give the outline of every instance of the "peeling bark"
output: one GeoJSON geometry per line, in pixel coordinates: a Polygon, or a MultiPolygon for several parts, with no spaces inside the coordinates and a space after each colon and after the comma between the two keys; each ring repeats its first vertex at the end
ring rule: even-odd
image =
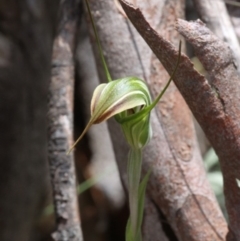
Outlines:
{"type": "MultiPolygon", "coordinates": [[[[201,157],[199,152],[192,120],[189,111],[179,93],[173,85],[157,111],[152,113],[153,138],[149,146],[145,149],[144,156],[144,170],[153,169],[149,183],[148,194],[154,202],[163,212],[180,240],[223,240],[226,233],[226,224],[220,211],[214,196],[207,180],[201,157]],[[193,217],[200,221],[203,228],[200,229],[198,221],[193,221],[193,217]],[[211,210],[211,214],[204,211],[205,210],[211,210]],[[189,211],[193,216],[188,215],[189,211]]],[[[104,52],[112,77],[115,79],[125,76],[130,76],[134,75],[147,80],[154,95],[159,92],[164,83],[159,78],[165,79],[167,75],[163,71],[163,69],[153,56],[150,50],[135,31],[118,11],[117,7],[110,3],[102,0],[103,1],[90,1],[93,14],[96,20],[97,27],[104,52]]],[[[174,21],[177,16],[182,16],[183,12],[183,6],[181,1],[164,1],[159,4],[153,1],[144,2],[139,0],[142,9],[153,26],[165,31],[165,35],[169,38],[178,42],[175,34],[172,30],[174,29],[174,21]],[[171,25],[166,25],[168,21],[171,25]],[[160,19],[164,22],[159,23],[160,19]]],[[[114,120],[109,120],[109,127],[119,167],[122,175],[122,179],[126,181],[126,164],[128,148],[123,139],[119,126],[114,120]]],[[[168,63],[172,71],[177,60],[168,63]]],[[[102,69],[100,66],[100,76],[104,82],[102,69]]],[[[150,25],[145,31],[151,33],[150,25]]],[[[138,15],[137,24],[142,21],[138,15]]],[[[152,240],[157,239],[153,235],[152,240]]]]}
{"type": "Polygon", "coordinates": [[[224,179],[224,190],[226,202],[226,206],[229,217],[230,236],[234,236],[233,240],[240,240],[240,235],[239,225],[240,221],[240,190],[235,179],[240,179],[240,166],[239,162],[240,156],[240,139],[239,141],[240,127],[239,123],[240,115],[240,88],[239,75],[236,68],[231,51],[227,45],[220,41],[206,28],[204,24],[199,21],[193,23],[189,23],[179,20],[178,23],[178,30],[192,45],[197,55],[204,67],[208,72],[210,79],[207,84],[211,90],[212,94],[215,98],[215,102],[218,106],[209,106],[198,119],[219,157],[224,179]],[[213,109],[210,107],[216,107],[213,109]]]}
{"type": "Polygon", "coordinates": [[[0,168],[0,227],[0,240],[9,241],[29,240],[33,226],[38,216],[44,197],[44,193],[48,174],[47,169],[47,122],[46,124],[48,86],[50,78],[52,44],[55,32],[57,12],[58,8],[58,0],[46,1],[41,0],[31,1],[8,1],[0,0],[0,97],[0,168]]]}
{"type": "MultiPolygon", "coordinates": [[[[240,239],[238,226],[239,222],[240,189],[237,187],[236,178],[239,178],[239,161],[240,156],[239,135],[239,98],[240,84],[238,74],[232,58],[231,52],[227,46],[219,40],[199,21],[192,23],[188,23],[183,20],[178,20],[177,25],[178,31],[183,34],[195,49],[197,55],[210,75],[210,83],[202,76],[195,71],[192,64],[186,56],[182,54],[180,66],[174,81],[198,121],[215,149],[220,159],[224,180],[224,186],[226,201],[230,224],[230,229],[228,235],[227,240],[236,240],[240,239]]],[[[140,10],[133,7],[122,1],[122,4],[127,14],[139,32],[154,52],[169,73],[173,71],[173,64],[177,59],[177,52],[171,44],[165,40],[151,28],[144,18],[140,10]]],[[[214,225],[219,232],[222,232],[222,238],[225,232],[225,225],[221,220],[219,225],[214,225]]],[[[193,202],[192,198],[187,202],[193,202]]],[[[210,218],[209,213],[205,214],[210,218]]]]}
{"type": "Polygon", "coordinates": [[[67,155],[67,151],[73,143],[73,113],[74,69],[74,60],[75,40],[78,22],[81,13],[80,10],[80,0],[66,0],[61,5],[61,19],[59,27],[59,31],[54,43],[52,63],[52,79],[50,85],[49,111],[48,115],[49,125],[48,129],[49,139],[48,147],[49,163],[53,189],[53,195],[56,217],[57,231],[52,234],[55,241],[62,241],[66,240],[71,241],[79,241],[83,240],[80,226],[79,215],[78,202],[76,190],[76,180],[73,153],[67,155]]]}
{"type": "MultiPolygon", "coordinates": [[[[224,1],[222,0],[213,1],[209,0],[194,0],[194,3],[199,14],[202,20],[206,23],[208,28],[218,37],[223,41],[224,41],[229,45],[232,50],[234,54],[236,65],[238,65],[239,67],[240,62],[240,47],[238,39],[235,32],[230,18],[224,1]]],[[[238,68],[238,72],[240,72],[240,68],[238,68]]]]}

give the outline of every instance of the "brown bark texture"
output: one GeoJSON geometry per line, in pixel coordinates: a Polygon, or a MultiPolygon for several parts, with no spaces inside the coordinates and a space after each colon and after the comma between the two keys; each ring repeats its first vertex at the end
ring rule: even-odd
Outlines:
{"type": "MultiPolygon", "coordinates": [[[[87,171],[91,177],[98,177],[103,174],[105,178],[100,178],[96,184],[95,187],[102,192],[109,202],[108,205],[112,210],[121,208],[125,200],[123,189],[114,154],[111,140],[107,125],[105,122],[100,125],[95,125],[91,127],[87,134],[89,138],[88,142],[92,153],[89,164],[87,168],[87,171]],[[102,173],[103,169],[106,174],[102,173]],[[111,185],[107,184],[111,183],[111,185]]],[[[78,98],[81,98],[83,105],[85,120],[90,120],[90,115],[89,109],[91,102],[92,94],[99,82],[95,61],[91,46],[87,28],[88,26],[84,17],[81,22],[80,35],[77,49],[77,69],[80,80],[76,91],[78,98]]]]}
{"type": "Polygon", "coordinates": [[[44,196],[44,191],[46,187],[46,179],[48,175],[47,168],[47,124],[46,120],[47,110],[47,102],[48,86],[50,78],[52,45],[55,32],[56,20],[59,0],[45,1],[40,0],[32,1],[8,1],[0,0],[0,103],[0,184],[0,240],[9,241],[24,241],[29,240],[34,225],[40,210],[44,196]]]}
{"type": "MultiPolygon", "coordinates": [[[[182,54],[180,66],[174,79],[175,84],[178,88],[218,154],[224,178],[224,188],[229,219],[229,232],[226,240],[239,240],[239,231],[238,227],[240,215],[239,216],[240,192],[235,178],[239,179],[239,163],[238,165],[240,147],[239,138],[239,96],[240,87],[239,78],[236,67],[229,47],[210,32],[201,21],[193,22],[189,23],[183,20],[177,20],[177,29],[193,46],[197,55],[210,76],[210,81],[207,80],[193,69],[193,65],[186,56],[182,54]]],[[[173,46],[154,30],[144,18],[140,10],[131,6],[125,2],[121,1],[124,9],[134,25],[145,40],[162,63],[170,74],[174,68],[172,63],[176,62],[178,52],[173,46]]],[[[217,227],[218,232],[222,232],[222,225],[217,227]]]]}
{"type": "Polygon", "coordinates": [[[52,67],[52,77],[50,85],[48,121],[48,135],[49,139],[48,146],[48,154],[51,178],[53,189],[53,197],[55,210],[57,230],[52,235],[53,239],[57,241],[79,241],[83,240],[79,217],[78,200],[76,190],[76,178],[73,153],[67,154],[68,150],[73,143],[73,103],[74,81],[74,63],[75,39],[79,20],[81,13],[80,4],[80,0],[64,0],[60,6],[60,20],[58,34],[55,39],[53,48],[52,67]]]}
{"type": "Polygon", "coordinates": [[[214,105],[208,107],[198,120],[216,151],[219,157],[224,179],[224,190],[226,202],[226,206],[229,217],[229,229],[230,227],[229,239],[238,240],[240,239],[240,232],[239,228],[240,218],[240,190],[237,184],[237,179],[240,180],[240,166],[239,162],[240,156],[240,142],[239,138],[240,130],[239,120],[240,116],[240,88],[239,75],[230,48],[211,33],[202,22],[198,21],[194,23],[189,23],[179,20],[178,23],[178,30],[193,46],[196,54],[209,74],[209,79],[208,83],[215,100],[210,103],[214,105]]]}
{"type": "MultiPolygon", "coordinates": [[[[132,35],[135,30],[129,24],[120,12],[114,2],[105,1],[89,1],[93,16],[95,20],[102,47],[112,78],[115,79],[126,76],[130,76],[134,75],[142,78],[146,75],[142,66],[148,66],[149,58],[144,58],[145,55],[151,55],[146,45],[142,47],[141,51],[143,56],[140,60],[139,54],[136,50],[136,47],[133,42],[133,38],[137,37],[138,41],[142,41],[144,43],[139,35],[132,35]],[[147,63],[143,63],[146,59],[147,63]]],[[[120,171],[122,179],[126,188],[126,179],[127,181],[126,173],[127,155],[129,148],[124,138],[119,125],[112,119],[111,119],[108,126],[113,143],[113,147],[120,171]]],[[[155,226],[160,227],[158,233],[153,231],[143,230],[143,233],[147,235],[147,239],[153,241],[162,240],[166,240],[167,238],[163,232],[161,232],[161,222],[158,213],[151,213],[157,210],[153,208],[145,211],[146,215],[151,215],[146,219],[145,227],[153,227],[148,221],[155,220],[155,226]]],[[[106,82],[106,79],[96,47],[96,43],[93,43],[93,48],[97,62],[99,75],[102,82],[106,82]]],[[[162,4],[158,5],[156,0],[154,7],[157,7],[158,12],[161,13],[160,11],[162,4]]],[[[92,41],[94,41],[93,32],[91,31],[90,33],[92,41]]],[[[93,29],[92,28],[89,22],[89,29],[93,29]]]]}
{"type": "MultiPolygon", "coordinates": [[[[222,0],[215,1],[207,0],[194,0],[194,5],[201,18],[201,19],[213,33],[223,41],[227,43],[230,47],[232,49],[236,64],[239,65],[240,63],[240,45],[231,20],[227,10],[225,2],[222,0]]],[[[240,71],[240,68],[238,68],[238,71],[240,71]]]]}
{"type": "Polygon", "coordinates": [[[145,202],[145,211],[144,215],[143,228],[142,226],[144,241],[151,241],[156,240],[167,241],[171,240],[170,237],[167,237],[163,230],[162,224],[159,219],[159,212],[157,209],[155,204],[148,198],[150,197],[146,197],[145,202]]]}
{"type": "MultiPolygon", "coordinates": [[[[223,240],[227,230],[226,225],[207,180],[198,146],[190,113],[183,99],[174,85],[172,85],[161,102],[151,116],[151,122],[153,130],[153,138],[149,145],[144,151],[144,173],[151,167],[152,171],[149,183],[148,194],[149,200],[155,204],[163,212],[179,240],[223,240]],[[201,230],[199,227],[201,222],[201,230]]],[[[154,96],[160,91],[168,77],[162,66],[126,19],[120,14],[115,4],[104,0],[99,1],[90,1],[92,10],[96,23],[104,53],[113,79],[128,76],[137,76],[147,81],[154,96]]],[[[154,1],[138,2],[149,22],[156,28],[163,32],[167,38],[178,45],[178,37],[174,31],[174,25],[176,17],[183,17],[184,1],[154,1]]],[[[118,164],[122,178],[126,182],[126,166],[128,147],[122,137],[119,125],[112,118],[109,122],[109,128],[118,164]]],[[[106,81],[101,66],[99,72],[102,82],[106,81]]],[[[154,234],[149,240],[160,240],[158,232],[154,234]]],[[[168,63],[172,71],[177,60],[168,63]]],[[[151,33],[150,25],[145,31],[151,33]]],[[[136,24],[141,23],[139,15],[136,24]]]]}

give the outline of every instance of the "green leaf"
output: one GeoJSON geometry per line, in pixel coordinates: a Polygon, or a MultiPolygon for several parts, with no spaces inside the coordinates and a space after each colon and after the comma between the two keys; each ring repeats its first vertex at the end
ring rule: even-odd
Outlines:
{"type": "Polygon", "coordinates": [[[137,228],[140,232],[141,231],[141,227],[142,223],[144,210],[145,196],[147,184],[150,176],[151,170],[149,170],[141,182],[139,187],[138,196],[138,223],[137,228]]]}
{"type": "Polygon", "coordinates": [[[130,216],[131,224],[131,228],[134,239],[137,235],[138,215],[138,209],[139,189],[141,175],[142,157],[142,151],[141,149],[137,149],[131,148],[129,152],[128,161],[127,172],[128,176],[128,180],[129,200],[130,216]]]}
{"type": "MultiPolygon", "coordinates": [[[[141,182],[138,189],[138,202],[137,213],[137,222],[136,233],[133,233],[133,230],[131,224],[131,218],[129,218],[127,223],[126,230],[126,241],[142,241],[141,228],[143,218],[144,208],[145,195],[147,184],[151,171],[149,170],[141,182]]],[[[129,192],[131,191],[130,189],[129,192]]]]}
{"type": "Polygon", "coordinates": [[[215,152],[213,148],[210,148],[206,154],[205,153],[204,160],[204,164],[207,171],[211,170],[212,168],[218,164],[218,157],[215,152]]]}
{"type": "Polygon", "coordinates": [[[132,232],[131,224],[130,217],[127,222],[126,230],[125,237],[126,241],[133,241],[134,240],[132,232]]]}
{"type": "Polygon", "coordinates": [[[207,176],[210,183],[212,187],[215,194],[215,195],[219,195],[223,193],[223,180],[222,173],[219,171],[215,171],[213,172],[207,173],[207,176]]]}
{"type": "Polygon", "coordinates": [[[130,218],[129,218],[127,223],[125,236],[125,240],[128,241],[142,241],[141,230],[140,230],[135,234],[136,236],[133,235],[132,230],[130,218]]]}

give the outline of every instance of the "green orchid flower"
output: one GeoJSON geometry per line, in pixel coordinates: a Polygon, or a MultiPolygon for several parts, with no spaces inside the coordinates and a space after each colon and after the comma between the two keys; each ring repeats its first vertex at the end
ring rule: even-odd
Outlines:
{"type": "Polygon", "coordinates": [[[127,166],[129,198],[130,216],[126,230],[126,241],[142,241],[141,229],[144,207],[144,201],[147,182],[150,174],[150,170],[140,183],[142,160],[142,153],[143,147],[147,145],[152,136],[152,132],[150,122],[150,112],[156,105],[164,94],[176,72],[180,61],[181,51],[181,41],[179,45],[179,53],[178,60],[172,75],[168,81],[165,87],[155,100],[152,101],[150,92],[146,83],[142,80],[136,77],[127,77],[115,80],[112,80],[106,64],[92,15],[89,6],[88,1],[86,0],[86,4],[93,28],[97,42],[99,51],[108,81],[108,83],[100,84],[94,91],[91,102],[91,117],[87,125],[81,135],[67,153],[73,150],[73,149],[92,125],[100,123],[114,117],[121,127],[126,140],[129,145],[130,149],[128,157],[128,168],[127,166]]]}

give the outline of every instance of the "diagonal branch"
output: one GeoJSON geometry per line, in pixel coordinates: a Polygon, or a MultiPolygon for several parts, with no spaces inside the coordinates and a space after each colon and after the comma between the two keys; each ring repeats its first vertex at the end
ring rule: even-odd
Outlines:
{"type": "MultiPolygon", "coordinates": [[[[167,94],[166,98],[157,111],[153,111],[151,118],[151,122],[153,129],[153,138],[149,146],[145,149],[144,160],[144,170],[153,169],[150,179],[148,192],[149,198],[165,215],[176,234],[180,240],[205,240],[223,240],[227,231],[225,222],[216,201],[208,182],[199,151],[196,139],[193,125],[190,113],[177,89],[173,85],[167,94]],[[198,227],[201,222],[201,229],[198,227]]],[[[117,14],[117,7],[106,1],[90,1],[97,27],[100,39],[111,74],[116,79],[120,77],[136,75],[141,78],[146,77],[151,89],[154,94],[158,93],[164,84],[163,80],[167,75],[153,56],[149,48],[128,22],[119,14],[117,14]],[[141,52],[140,59],[135,46],[141,52]],[[142,65],[145,68],[143,72],[142,65]]],[[[150,1],[151,7],[146,3],[139,1],[143,10],[148,13],[148,17],[152,24],[156,27],[160,26],[161,30],[178,44],[176,33],[173,32],[176,16],[182,16],[183,8],[182,2],[178,1],[167,1],[161,6],[162,11],[156,11],[157,2],[154,7],[154,1],[150,1]],[[170,17],[166,14],[174,12],[173,16],[170,17]],[[164,24],[160,20],[165,22],[165,27],[164,24]]],[[[121,133],[117,124],[114,120],[109,120],[109,127],[119,167],[121,171],[122,179],[125,179],[126,167],[126,163],[128,147],[123,143],[121,133]]],[[[174,57],[178,54],[168,41],[163,42],[168,43],[167,47],[171,49],[174,57]]],[[[170,69],[173,70],[176,61],[172,58],[168,63],[170,69]]],[[[149,25],[144,30],[146,35],[153,33],[149,25]]],[[[136,24],[141,24],[141,16],[136,16],[136,24]]],[[[158,234],[151,236],[151,240],[159,240],[158,234]]],[[[100,77],[104,76],[101,72],[100,67],[100,77]]],[[[205,80],[201,75],[200,77],[204,82],[205,80]]],[[[155,46],[160,46],[158,41],[155,46]]],[[[192,64],[188,62],[191,68],[192,64]]],[[[152,220],[153,217],[147,220],[152,220]]]]}
{"type": "MultiPolygon", "coordinates": [[[[194,0],[194,4],[201,18],[207,25],[210,30],[218,37],[223,41],[225,41],[230,47],[233,51],[236,63],[239,65],[240,63],[240,47],[238,39],[235,32],[229,15],[224,1],[222,0],[213,1],[211,0],[194,0]],[[219,13],[221,13],[221,17],[220,18],[219,13]]],[[[238,68],[238,71],[240,71],[240,68],[238,68]]]]}
{"type": "Polygon", "coordinates": [[[230,225],[230,229],[233,233],[237,241],[240,237],[240,232],[239,228],[240,218],[240,190],[235,179],[240,179],[240,166],[239,162],[240,156],[240,142],[239,138],[240,130],[239,122],[240,116],[240,88],[239,75],[235,66],[231,51],[227,45],[217,39],[205,26],[202,22],[198,21],[194,23],[188,23],[184,21],[178,20],[177,30],[193,45],[196,54],[209,74],[210,79],[208,84],[212,90],[212,93],[215,97],[215,101],[218,102],[218,109],[213,109],[208,104],[208,109],[206,109],[198,119],[199,123],[200,123],[220,158],[220,162],[224,178],[224,188],[226,201],[226,205],[229,217],[230,225]]]}
{"type": "Polygon", "coordinates": [[[80,226],[78,204],[76,189],[76,179],[73,154],[67,155],[67,151],[72,144],[73,140],[73,113],[74,69],[74,60],[75,40],[80,13],[80,0],[67,0],[62,2],[61,7],[61,18],[58,35],[55,40],[54,45],[52,63],[52,79],[50,85],[50,90],[49,111],[48,115],[49,121],[49,139],[48,150],[50,171],[54,198],[53,196],[56,215],[57,230],[53,235],[54,240],[59,241],[67,240],[70,241],[79,241],[83,240],[80,226]]]}
{"type": "MultiPolygon", "coordinates": [[[[220,158],[224,179],[224,187],[226,199],[226,203],[230,222],[230,230],[228,236],[228,240],[238,240],[240,236],[240,232],[238,226],[240,219],[239,211],[240,209],[240,191],[235,180],[240,177],[240,173],[239,161],[240,157],[239,126],[240,113],[239,109],[240,85],[238,74],[233,62],[232,56],[228,47],[214,36],[200,21],[193,23],[188,23],[183,20],[178,20],[177,28],[187,39],[194,47],[197,54],[204,66],[209,72],[211,78],[210,83],[194,69],[192,64],[186,56],[182,54],[180,67],[174,80],[175,83],[182,94],[193,113],[208,137],[220,158]]],[[[170,74],[177,59],[177,52],[172,45],[155,32],[146,21],[139,9],[134,8],[125,2],[121,1],[124,9],[131,21],[170,74]]]]}

